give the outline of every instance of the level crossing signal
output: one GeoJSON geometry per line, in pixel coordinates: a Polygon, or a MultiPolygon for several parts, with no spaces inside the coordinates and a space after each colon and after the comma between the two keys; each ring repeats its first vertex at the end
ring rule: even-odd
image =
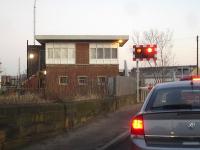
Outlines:
{"type": "Polygon", "coordinates": [[[157,45],[134,45],[133,48],[133,59],[134,61],[139,60],[144,61],[142,60],[146,60],[145,59],[149,61],[150,59],[157,60],[157,52],[156,47],[157,49],[157,45]]]}

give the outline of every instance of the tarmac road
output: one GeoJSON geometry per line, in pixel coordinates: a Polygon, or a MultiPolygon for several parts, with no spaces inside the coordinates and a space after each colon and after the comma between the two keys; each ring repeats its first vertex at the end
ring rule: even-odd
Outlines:
{"type": "Polygon", "coordinates": [[[116,144],[108,149],[106,150],[141,150],[135,146],[131,141],[130,137],[128,137],[122,141],[121,142],[116,144]]]}

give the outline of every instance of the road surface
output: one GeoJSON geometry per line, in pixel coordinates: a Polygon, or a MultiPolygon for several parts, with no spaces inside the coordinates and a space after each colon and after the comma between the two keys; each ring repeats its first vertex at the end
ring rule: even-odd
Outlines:
{"type": "Polygon", "coordinates": [[[140,149],[136,147],[136,146],[131,143],[130,137],[127,138],[119,143],[116,144],[108,149],[106,150],[140,150],[140,149]]]}

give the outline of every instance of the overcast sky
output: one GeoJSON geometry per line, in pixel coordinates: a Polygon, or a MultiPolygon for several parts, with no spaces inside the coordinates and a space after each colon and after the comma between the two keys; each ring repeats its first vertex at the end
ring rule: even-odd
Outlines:
{"type": "MultiPolygon", "coordinates": [[[[145,30],[153,29],[164,30],[169,29],[174,32],[172,53],[175,54],[176,61],[178,65],[187,65],[196,63],[196,35],[200,33],[200,0],[37,0],[36,29],[36,34],[124,34],[131,35],[134,31],[142,32],[145,30]]],[[[33,6],[34,0],[0,0],[0,34],[1,32],[0,41],[0,60],[3,64],[2,66],[4,73],[15,75],[17,73],[18,67],[18,59],[20,56],[21,62],[21,70],[26,70],[26,40],[28,40],[31,45],[33,42],[33,6]]],[[[132,62],[132,54],[128,47],[129,45],[120,50],[120,68],[123,68],[123,60],[127,60],[129,70],[133,66],[135,62],[132,62]]]]}

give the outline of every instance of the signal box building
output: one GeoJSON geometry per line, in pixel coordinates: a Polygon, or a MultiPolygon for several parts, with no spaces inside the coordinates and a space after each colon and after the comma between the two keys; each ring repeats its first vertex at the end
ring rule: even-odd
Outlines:
{"type": "Polygon", "coordinates": [[[74,96],[87,94],[91,91],[104,85],[108,77],[113,77],[119,75],[118,48],[119,46],[123,46],[128,39],[128,35],[37,35],[36,40],[42,45],[40,46],[27,45],[28,69],[27,73],[29,78],[42,72],[45,73],[45,83],[41,84],[41,80],[37,86],[41,87],[41,85],[45,87],[47,94],[52,97],[59,98],[64,98],[70,96],[74,96]],[[30,59],[30,56],[33,52],[37,56],[33,62],[34,58],[30,59]]]}

